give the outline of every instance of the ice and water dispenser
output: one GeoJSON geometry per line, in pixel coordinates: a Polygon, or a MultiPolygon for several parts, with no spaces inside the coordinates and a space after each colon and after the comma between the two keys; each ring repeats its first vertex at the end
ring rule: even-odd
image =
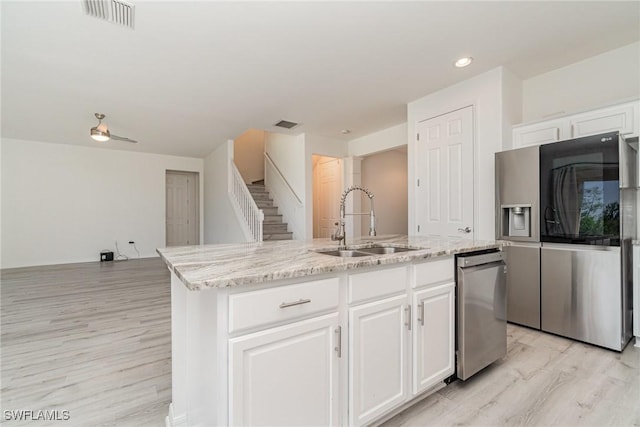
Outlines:
{"type": "Polygon", "coordinates": [[[506,237],[531,237],[531,205],[519,205],[501,205],[502,215],[502,225],[503,235],[506,237]]]}

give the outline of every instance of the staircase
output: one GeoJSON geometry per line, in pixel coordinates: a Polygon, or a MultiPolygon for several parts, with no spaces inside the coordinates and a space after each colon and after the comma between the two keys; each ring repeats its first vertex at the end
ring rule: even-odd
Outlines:
{"type": "Polygon", "coordinates": [[[256,183],[252,184],[246,184],[258,208],[262,209],[264,214],[263,231],[263,241],[288,240],[292,240],[293,236],[293,233],[287,231],[287,223],[282,223],[282,215],[278,214],[278,207],[273,205],[273,200],[269,196],[264,184],[256,183]]]}

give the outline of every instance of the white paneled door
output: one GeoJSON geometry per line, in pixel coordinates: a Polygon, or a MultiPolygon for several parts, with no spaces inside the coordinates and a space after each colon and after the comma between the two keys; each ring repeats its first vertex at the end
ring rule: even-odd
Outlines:
{"type": "Polygon", "coordinates": [[[190,172],[166,171],[166,246],[194,245],[199,244],[199,208],[198,173],[190,172]]]}
{"type": "Polygon", "coordinates": [[[417,190],[419,203],[416,223],[418,227],[417,234],[433,237],[456,237],[470,239],[474,238],[473,222],[474,218],[473,151],[473,107],[470,106],[416,123],[417,135],[418,175],[417,190]]]}
{"type": "Polygon", "coordinates": [[[339,221],[339,205],[341,193],[342,181],[342,164],[341,159],[330,157],[318,156],[316,165],[314,169],[314,238],[328,238],[336,230],[335,222],[339,221]]]}

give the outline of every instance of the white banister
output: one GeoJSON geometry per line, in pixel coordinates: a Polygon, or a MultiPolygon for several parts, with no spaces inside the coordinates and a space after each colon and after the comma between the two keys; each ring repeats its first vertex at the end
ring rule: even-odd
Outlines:
{"type": "Polygon", "coordinates": [[[263,210],[258,208],[234,162],[230,160],[229,175],[229,192],[236,203],[236,209],[242,217],[248,229],[246,234],[250,234],[250,238],[257,242],[263,241],[263,227],[264,215],[263,210]]]}

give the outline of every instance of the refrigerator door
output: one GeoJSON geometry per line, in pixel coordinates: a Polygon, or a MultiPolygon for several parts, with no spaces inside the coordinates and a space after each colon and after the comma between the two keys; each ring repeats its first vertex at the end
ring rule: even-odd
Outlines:
{"type": "Polygon", "coordinates": [[[540,244],[525,245],[521,244],[512,244],[505,248],[507,263],[507,321],[540,330],[540,244]]]}
{"type": "Polygon", "coordinates": [[[524,148],[496,153],[495,158],[496,180],[496,238],[502,240],[539,242],[539,146],[533,146],[524,148]],[[527,236],[509,235],[508,214],[507,210],[514,206],[528,207],[530,214],[529,222],[531,229],[527,236]]]}
{"type": "Polygon", "coordinates": [[[621,351],[626,343],[622,333],[622,319],[621,252],[619,247],[606,247],[552,244],[544,243],[541,250],[541,330],[616,350],[621,351]]]}

